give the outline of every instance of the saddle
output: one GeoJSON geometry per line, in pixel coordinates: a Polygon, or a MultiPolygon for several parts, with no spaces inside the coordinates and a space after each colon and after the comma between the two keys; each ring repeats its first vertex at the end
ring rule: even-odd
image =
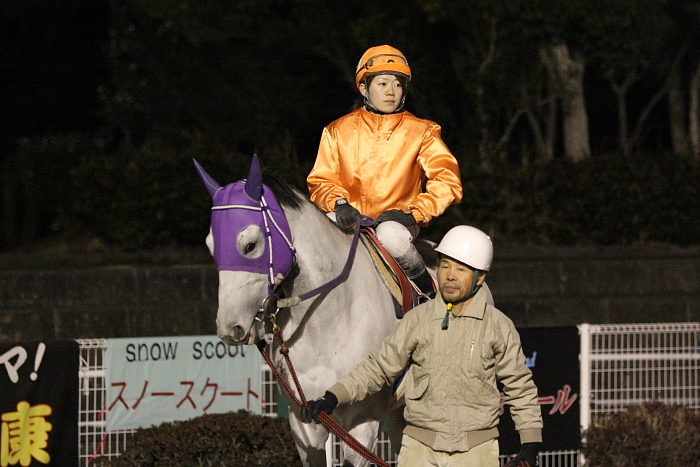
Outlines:
{"type": "Polygon", "coordinates": [[[375,267],[379,273],[385,285],[395,300],[395,310],[397,318],[401,319],[405,313],[418,304],[420,292],[393,257],[389,254],[377,239],[372,228],[366,227],[362,227],[360,236],[363,243],[369,252],[375,267]]]}

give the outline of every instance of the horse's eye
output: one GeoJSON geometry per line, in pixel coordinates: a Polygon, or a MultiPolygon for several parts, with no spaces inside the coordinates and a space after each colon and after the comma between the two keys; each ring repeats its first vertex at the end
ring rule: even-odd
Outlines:
{"type": "Polygon", "coordinates": [[[243,228],[237,235],[236,244],[237,249],[240,254],[249,259],[257,259],[262,255],[265,249],[265,245],[263,235],[259,226],[252,224],[243,228]]]}

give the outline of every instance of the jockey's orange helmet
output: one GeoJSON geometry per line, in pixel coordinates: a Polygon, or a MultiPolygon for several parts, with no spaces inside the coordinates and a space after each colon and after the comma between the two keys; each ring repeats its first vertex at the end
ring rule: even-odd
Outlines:
{"type": "Polygon", "coordinates": [[[405,78],[407,83],[411,78],[411,70],[405,57],[399,50],[388,45],[380,45],[368,49],[362,56],[357,65],[355,81],[357,88],[367,78],[381,74],[392,74],[405,78]]]}

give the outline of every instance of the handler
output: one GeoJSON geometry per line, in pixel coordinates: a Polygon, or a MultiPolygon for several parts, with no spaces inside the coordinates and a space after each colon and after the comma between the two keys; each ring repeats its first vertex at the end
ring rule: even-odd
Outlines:
{"type": "Polygon", "coordinates": [[[361,213],[377,220],[376,232],[377,238],[424,294],[433,291],[433,285],[422,258],[413,244],[421,227],[426,227],[430,220],[443,213],[448,206],[462,200],[462,188],[457,161],[441,138],[441,127],[433,121],[418,118],[404,109],[407,87],[412,75],[406,58],[399,50],[387,44],[370,48],[363,54],[356,68],[355,84],[363,97],[363,106],[329,124],[323,131],[315,164],[307,178],[310,198],[321,210],[334,214],[334,220],[343,230],[350,231],[356,219],[361,213]]]}
{"type": "Polygon", "coordinates": [[[301,420],[307,423],[317,422],[320,411],[331,414],[337,405],[357,402],[393,383],[409,364],[412,378],[406,378],[404,417],[406,421],[398,463],[398,467],[499,466],[498,423],[501,400],[497,383],[502,383],[506,404],[510,405],[512,417],[522,445],[520,452],[507,466],[536,467],[542,440],[543,424],[536,387],[530,370],[526,365],[518,333],[510,319],[486,301],[486,290],[481,288],[492,262],[493,248],[490,238],[483,232],[473,227],[462,225],[453,228],[445,235],[436,249],[441,255],[437,274],[439,293],[435,300],[421,304],[405,316],[394,331],[384,341],[380,349],[326,391],[323,397],[311,401],[301,409],[301,420]]]}

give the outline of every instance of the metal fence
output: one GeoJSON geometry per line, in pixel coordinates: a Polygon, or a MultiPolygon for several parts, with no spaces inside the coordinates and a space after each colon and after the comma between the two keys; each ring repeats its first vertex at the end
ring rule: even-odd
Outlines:
{"type": "MultiPolygon", "coordinates": [[[[86,467],[95,459],[100,457],[111,459],[120,455],[126,448],[129,440],[136,430],[126,430],[106,431],[106,398],[104,352],[106,348],[106,339],[80,339],[80,368],[79,372],[80,382],[79,414],[80,465],[86,467]]],[[[268,416],[277,416],[282,405],[272,373],[267,366],[262,367],[262,414],[268,416]]],[[[540,454],[540,463],[542,467],[571,467],[576,465],[577,451],[563,451],[540,454]]],[[[396,466],[396,458],[392,453],[389,439],[387,433],[381,432],[375,452],[391,466],[396,466]]],[[[327,443],[328,465],[334,467],[341,467],[341,441],[332,435],[327,443]]],[[[501,465],[505,465],[506,457],[502,456],[501,465]]]]}
{"type": "MultiPolygon", "coordinates": [[[[700,323],[664,323],[658,324],[593,325],[585,324],[579,325],[581,353],[580,364],[581,379],[580,396],[580,424],[583,431],[602,418],[643,402],[656,401],[668,404],[680,404],[695,410],[700,409],[700,323]]],[[[580,458],[580,464],[585,464],[585,459],[580,458]]]]}
{"type": "MultiPolygon", "coordinates": [[[[581,378],[580,397],[580,413],[581,425],[584,430],[600,416],[623,410],[628,406],[651,400],[680,404],[700,410],[700,323],[670,323],[672,324],[579,325],[581,378]]],[[[124,451],[134,430],[106,431],[105,418],[105,371],[103,356],[106,345],[105,339],[80,339],[80,403],[79,407],[80,465],[87,467],[96,457],[114,458],[124,451]]],[[[262,370],[262,410],[264,415],[276,417],[280,409],[276,385],[269,370],[265,366],[262,370]]],[[[539,464],[543,467],[574,467],[582,463],[580,451],[541,452],[539,464]]],[[[396,465],[386,433],[381,433],[375,452],[390,465],[396,465]]],[[[328,443],[328,466],[340,467],[341,442],[333,436],[328,443]]],[[[507,458],[501,457],[501,465],[505,464],[507,458]]]]}
{"type": "Polygon", "coordinates": [[[104,352],[106,348],[106,343],[104,339],[82,339],[78,341],[80,348],[80,363],[79,376],[80,380],[79,415],[79,438],[80,442],[79,453],[81,466],[86,466],[97,457],[103,456],[109,459],[116,457],[125,449],[128,441],[134,430],[106,431],[106,398],[104,352]]]}
{"type": "Polygon", "coordinates": [[[666,323],[661,324],[579,325],[581,352],[580,422],[582,429],[586,429],[601,416],[621,411],[631,405],[637,405],[646,401],[657,401],[668,404],[678,404],[700,410],[700,323],[666,323]]]}
{"type": "MultiPolygon", "coordinates": [[[[80,353],[80,364],[79,375],[80,381],[79,414],[80,466],[88,466],[95,459],[99,457],[111,459],[120,455],[125,450],[129,440],[136,430],[135,429],[106,431],[106,398],[104,352],[106,348],[106,339],[79,339],[80,353]]],[[[269,369],[265,365],[262,369],[262,414],[269,416],[277,416],[278,408],[276,384],[269,369]]]]}

